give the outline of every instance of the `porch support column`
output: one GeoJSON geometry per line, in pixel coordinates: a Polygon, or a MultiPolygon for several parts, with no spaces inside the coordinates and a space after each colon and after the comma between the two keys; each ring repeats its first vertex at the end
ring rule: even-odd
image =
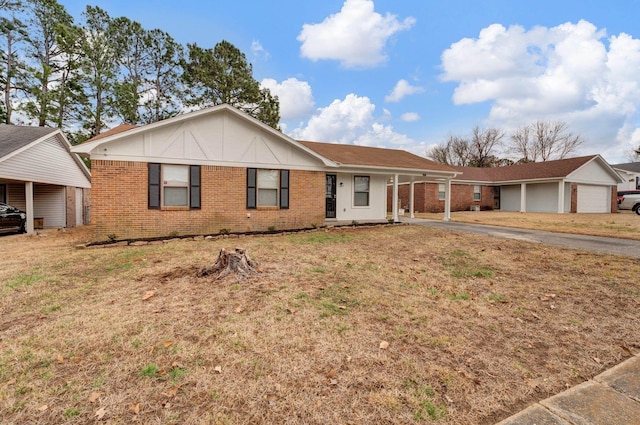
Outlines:
{"type": "Polygon", "coordinates": [[[558,184],[558,213],[564,213],[564,180],[560,180],[558,184]]]}
{"type": "Polygon", "coordinates": [[[521,187],[520,206],[520,212],[526,212],[526,198],[527,198],[526,194],[527,188],[527,184],[522,182],[521,187]]]}
{"type": "Polygon", "coordinates": [[[25,190],[26,212],[26,232],[29,234],[34,233],[34,218],[33,195],[33,182],[25,182],[25,190]]]}
{"type": "Polygon", "coordinates": [[[444,186],[445,186],[445,197],[444,212],[444,216],[443,221],[447,221],[447,222],[451,220],[451,179],[446,179],[444,186]]]}
{"type": "Polygon", "coordinates": [[[398,212],[398,182],[399,176],[398,174],[394,174],[393,181],[393,191],[392,204],[393,202],[392,209],[392,219],[394,223],[399,221],[398,212]]]}
{"type": "Polygon", "coordinates": [[[415,218],[414,211],[414,186],[415,184],[412,177],[412,179],[410,183],[410,189],[409,204],[409,208],[410,218],[415,218]]]}

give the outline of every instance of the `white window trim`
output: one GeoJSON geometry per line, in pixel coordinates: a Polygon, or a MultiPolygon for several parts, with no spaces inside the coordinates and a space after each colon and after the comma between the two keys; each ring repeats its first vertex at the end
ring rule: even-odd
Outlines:
{"type": "Polygon", "coordinates": [[[364,209],[371,208],[371,175],[354,175],[353,181],[352,202],[352,208],[360,209],[364,209]],[[360,191],[356,192],[356,184],[355,182],[357,177],[366,177],[368,180],[368,187],[366,192],[360,191]],[[368,194],[367,199],[367,205],[356,205],[356,193],[366,193],[368,194]]]}

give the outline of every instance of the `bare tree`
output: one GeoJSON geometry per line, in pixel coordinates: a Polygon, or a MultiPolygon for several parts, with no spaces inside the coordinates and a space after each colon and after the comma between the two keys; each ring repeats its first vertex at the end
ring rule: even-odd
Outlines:
{"type": "Polygon", "coordinates": [[[483,168],[495,166],[498,159],[495,154],[496,149],[502,145],[502,140],[505,136],[505,132],[502,129],[492,128],[482,130],[477,125],[473,130],[472,139],[471,137],[470,144],[471,160],[469,165],[483,168]]]}
{"type": "Polygon", "coordinates": [[[574,134],[568,130],[567,123],[562,121],[543,121],[539,120],[532,124],[518,128],[511,137],[510,153],[520,158],[519,162],[544,161],[556,159],[562,159],[574,154],[579,146],[584,142],[581,136],[574,134]]]}
{"type": "Polygon", "coordinates": [[[427,157],[437,162],[454,166],[460,166],[491,167],[501,165],[500,159],[496,157],[495,152],[505,134],[502,130],[493,128],[481,130],[477,126],[473,131],[471,139],[453,135],[449,135],[447,141],[440,145],[435,146],[426,153],[427,157]]]}

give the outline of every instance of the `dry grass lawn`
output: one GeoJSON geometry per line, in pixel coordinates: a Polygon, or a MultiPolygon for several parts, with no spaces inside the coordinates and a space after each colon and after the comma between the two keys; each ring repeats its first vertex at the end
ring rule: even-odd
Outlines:
{"type": "MultiPolygon", "coordinates": [[[[556,232],[640,240],[640,216],[630,211],[623,210],[613,214],[561,214],[527,213],[492,211],[470,212],[452,212],[452,221],[541,230],[556,232]]],[[[443,214],[419,213],[415,217],[442,220],[443,214]]]]}
{"type": "Polygon", "coordinates": [[[640,350],[640,264],[630,259],[413,226],[400,225],[324,230],[306,233],[205,240],[176,240],[155,245],[82,249],[74,248],[88,229],[48,233],[44,236],[7,236],[0,239],[5,254],[0,261],[0,423],[77,424],[224,424],[267,423],[290,424],[492,424],[524,407],[592,377],[640,350]],[[260,273],[250,280],[193,278],[196,269],[214,261],[220,248],[232,249],[240,245],[260,264],[260,273]]]}

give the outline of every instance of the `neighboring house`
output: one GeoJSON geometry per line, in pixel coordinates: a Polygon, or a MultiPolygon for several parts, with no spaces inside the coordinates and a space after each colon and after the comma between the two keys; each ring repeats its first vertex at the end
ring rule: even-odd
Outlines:
{"type": "MultiPolygon", "coordinates": [[[[508,211],[558,213],[609,213],[617,211],[616,187],[623,180],[610,165],[599,155],[587,156],[567,159],[491,168],[457,167],[459,174],[452,181],[450,209],[454,211],[489,209],[508,211]]],[[[443,210],[444,196],[444,185],[430,183],[414,183],[414,208],[410,209],[410,185],[404,185],[400,190],[401,205],[415,212],[439,212],[443,210]]]]}
{"type": "Polygon", "coordinates": [[[624,182],[618,184],[617,189],[620,190],[640,190],[640,162],[635,162],[631,163],[616,164],[612,166],[624,180],[624,182]]]}
{"type": "Polygon", "coordinates": [[[33,232],[35,225],[47,227],[72,227],[88,222],[91,183],[89,170],[78,156],[70,152],[71,146],[61,131],[53,128],[6,125],[0,125],[0,200],[27,212],[27,233],[33,232]]]}
{"type": "MultiPolygon", "coordinates": [[[[387,183],[393,179],[396,196],[399,182],[418,179],[447,183],[457,174],[454,169],[400,150],[386,149],[297,141],[228,105],[219,105],[137,128],[119,127],[73,148],[73,152],[89,156],[92,164],[92,220],[97,240],[109,238],[128,239],[171,235],[188,235],[309,228],[335,222],[358,222],[387,221],[387,183]]],[[[392,218],[398,220],[398,210],[392,208],[392,218]]],[[[450,218],[445,204],[445,219],[450,218]]]]}

